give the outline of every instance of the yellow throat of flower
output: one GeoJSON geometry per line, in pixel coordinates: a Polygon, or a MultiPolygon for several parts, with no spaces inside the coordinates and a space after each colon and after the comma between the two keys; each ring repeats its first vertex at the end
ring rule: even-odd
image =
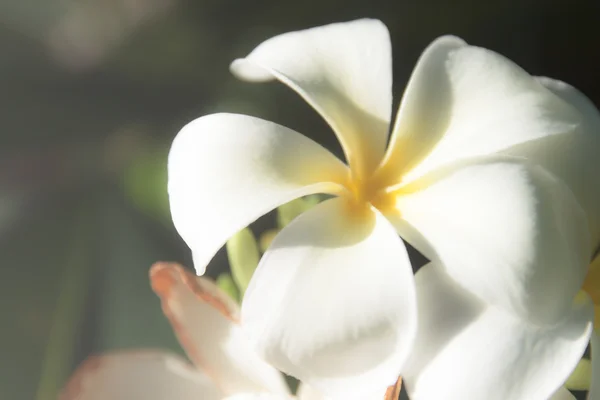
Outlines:
{"type": "Polygon", "coordinates": [[[397,193],[387,185],[370,178],[365,179],[355,178],[351,173],[344,184],[348,191],[347,198],[349,207],[353,215],[361,215],[369,210],[370,206],[374,207],[384,214],[396,212],[396,203],[397,193]]]}

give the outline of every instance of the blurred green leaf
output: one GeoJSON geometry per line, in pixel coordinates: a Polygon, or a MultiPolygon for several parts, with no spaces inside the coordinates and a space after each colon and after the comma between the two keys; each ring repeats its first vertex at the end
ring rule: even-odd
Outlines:
{"type": "Polygon", "coordinates": [[[221,273],[216,280],[217,286],[226,293],[234,300],[240,304],[240,292],[231,275],[227,273],[221,273]]]}
{"type": "Polygon", "coordinates": [[[147,215],[165,222],[171,222],[167,189],[167,165],[168,149],[166,148],[154,149],[144,151],[135,157],[125,170],[123,176],[123,184],[125,193],[134,206],[147,215]]]}
{"type": "Polygon", "coordinates": [[[589,390],[591,382],[591,361],[588,359],[582,358],[574,370],[565,383],[565,387],[572,390],[589,390]]]}
{"type": "Polygon", "coordinates": [[[310,195],[305,197],[296,199],[289,202],[281,206],[277,210],[277,225],[279,229],[283,229],[287,225],[300,214],[308,210],[313,207],[321,201],[320,197],[317,195],[310,195]]]}
{"type": "Polygon", "coordinates": [[[226,245],[227,253],[233,279],[240,291],[242,297],[258,264],[260,257],[258,246],[255,236],[249,228],[244,228],[230,238],[226,245]]]}
{"type": "Polygon", "coordinates": [[[260,249],[262,253],[265,253],[268,248],[277,234],[279,233],[279,229],[269,229],[261,234],[259,240],[260,249]]]}

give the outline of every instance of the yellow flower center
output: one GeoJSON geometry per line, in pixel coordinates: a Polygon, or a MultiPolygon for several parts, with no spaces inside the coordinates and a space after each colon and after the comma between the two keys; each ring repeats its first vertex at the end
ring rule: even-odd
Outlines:
{"type": "Polygon", "coordinates": [[[590,265],[588,272],[583,284],[582,289],[584,291],[590,296],[594,304],[594,310],[595,314],[594,319],[594,326],[596,330],[600,329],[600,255],[597,255],[590,265]]]}
{"type": "Polygon", "coordinates": [[[353,214],[360,215],[368,210],[371,205],[384,214],[395,210],[396,198],[396,194],[388,189],[388,185],[382,184],[373,179],[367,179],[363,181],[359,179],[354,179],[350,176],[344,184],[349,193],[347,197],[348,205],[351,209],[353,214]]]}

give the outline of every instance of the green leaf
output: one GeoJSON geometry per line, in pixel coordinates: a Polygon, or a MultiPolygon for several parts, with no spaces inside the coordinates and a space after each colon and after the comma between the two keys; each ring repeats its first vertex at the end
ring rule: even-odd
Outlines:
{"type": "Polygon", "coordinates": [[[300,214],[308,210],[313,207],[321,201],[321,198],[317,195],[310,195],[305,197],[296,199],[289,202],[281,206],[277,210],[277,225],[279,229],[283,229],[287,225],[300,214]]]}
{"type": "Polygon", "coordinates": [[[279,229],[270,229],[268,230],[267,230],[261,234],[259,239],[260,251],[264,254],[268,248],[277,234],[279,233],[279,229]]]}
{"type": "Polygon", "coordinates": [[[217,286],[227,294],[234,300],[238,303],[240,303],[240,293],[238,288],[231,275],[227,273],[221,273],[216,280],[217,286]]]}
{"type": "Polygon", "coordinates": [[[570,376],[565,383],[565,387],[572,390],[589,390],[591,381],[591,361],[588,359],[582,358],[570,376]]]}
{"type": "Polygon", "coordinates": [[[260,258],[257,241],[252,231],[248,228],[244,228],[229,239],[226,245],[227,253],[233,279],[239,289],[242,297],[258,264],[260,258]]]}

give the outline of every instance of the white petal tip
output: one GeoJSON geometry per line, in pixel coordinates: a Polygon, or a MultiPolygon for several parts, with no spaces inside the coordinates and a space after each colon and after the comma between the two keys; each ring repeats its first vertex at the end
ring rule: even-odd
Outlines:
{"type": "Polygon", "coordinates": [[[266,69],[261,67],[245,58],[241,58],[233,61],[230,65],[230,69],[231,73],[239,79],[252,82],[266,82],[274,79],[273,75],[266,69]]]}
{"type": "Polygon", "coordinates": [[[201,276],[205,274],[207,266],[210,260],[210,257],[207,261],[206,259],[201,257],[200,253],[196,252],[192,252],[193,265],[197,276],[201,276]]]}
{"type": "Polygon", "coordinates": [[[430,46],[434,44],[435,42],[436,46],[441,45],[449,46],[454,47],[460,47],[468,45],[466,41],[459,37],[454,35],[446,34],[448,35],[443,35],[437,38],[432,42],[430,46]]]}

